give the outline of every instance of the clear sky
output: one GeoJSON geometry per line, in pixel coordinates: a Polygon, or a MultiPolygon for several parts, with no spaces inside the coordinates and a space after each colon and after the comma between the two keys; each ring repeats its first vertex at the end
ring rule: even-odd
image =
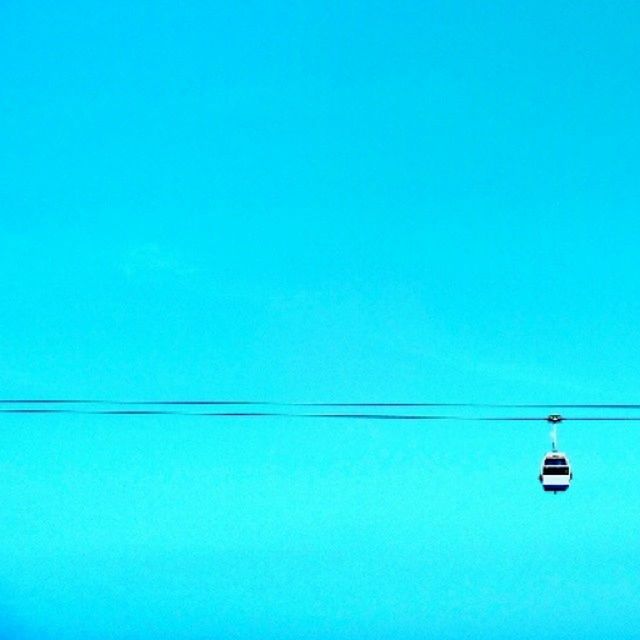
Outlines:
{"type": "MultiPolygon", "coordinates": [[[[265,2],[8,0],[0,7],[0,395],[5,398],[60,397],[121,399],[208,398],[297,401],[627,402],[640,400],[639,269],[640,4],[633,2],[265,2]]],[[[638,428],[632,424],[578,424],[564,426],[561,442],[575,462],[575,485],[563,496],[544,495],[535,479],[548,439],[545,423],[398,423],[280,419],[222,421],[164,417],[26,416],[0,416],[0,636],[9,639],[249,638],[537,638],[637,638],[640,493],[638,428]]]]}

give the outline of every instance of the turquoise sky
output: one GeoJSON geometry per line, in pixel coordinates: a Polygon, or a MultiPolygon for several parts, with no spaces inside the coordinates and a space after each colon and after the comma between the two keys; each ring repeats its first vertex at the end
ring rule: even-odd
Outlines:
{"type": "MultiPolygon", "coordinates": [[[[0,397],[60,397],[141,400],[204,398],[296,401],[639,402],[639,266],[640,5],[633,2],[122,2],[22,1],[0,7],[0,397]]],[[[544,495],[537,483],[538,464],[548,445],[547,425],[535,423],[398,423],[369,421],[0,415],[0,637],[9,639],[250,638],[296,639],[479,638],[633,638],[640,627],[637,524],[640,513],[639,441],[635,424],[572,423],[562,428],[561,442],[574,461],[575,481],[567,495],[544,495]]]]}

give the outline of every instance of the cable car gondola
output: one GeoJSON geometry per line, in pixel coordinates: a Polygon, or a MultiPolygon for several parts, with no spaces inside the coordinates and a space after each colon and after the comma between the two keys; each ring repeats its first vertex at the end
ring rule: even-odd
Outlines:
{"type": "Polygon", "coordinates": [[[542,461],[539,479],[545,492],[562,492],[567,490],[573,477],[570,462],[566,454],[557,451],[553,451],[546,454],[542,461]]]}
{"type": "Polygon", "coordinates": [[[542,460],[539,479],[545,492],[562,492],[567,490],[573,477],[570,462],[566,454],[557,450],[557,442],[558,438],[557,429],[558,424],[563,420],[562,416],[558,414],[552,414],[548,416],[547,421],[553,425],[553,429],[551,433],[552,447],[552,451],[547,453],[542,460]]]}

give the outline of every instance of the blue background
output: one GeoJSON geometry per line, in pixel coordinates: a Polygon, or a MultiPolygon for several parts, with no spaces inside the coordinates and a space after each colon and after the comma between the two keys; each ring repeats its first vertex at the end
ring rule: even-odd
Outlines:
{"type": "MultiPolygon", "coordinates": [[[[296,401],[628,402],[639,399],[638,272],[640,6],[633,2],[124,2],[6,1],[0,10],[0,387],[3,398],[58,397],[125,399],[219,398],[296,401]]],[[[567,423],[560,441],[574,462],[575,482],[567,495],[543,495],[535,477],[549,438],[546,423],[405,423],[335,420],[3,415],[0,419],[0,629],[5,638],[572,638],[635,638],[640,624],[638,573],[640,494],[637,427],[632,423],[567,423]]]]}

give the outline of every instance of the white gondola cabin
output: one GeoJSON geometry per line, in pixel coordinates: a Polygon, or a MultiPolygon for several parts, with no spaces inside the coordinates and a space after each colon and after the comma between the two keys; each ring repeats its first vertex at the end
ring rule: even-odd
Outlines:
{"type": "Polygon", "coordinates": [[[542,460],[539,479],[545,492],[562,492],[568,489],[572,479],[573,475],[569,459],[563,452],[553,451],[546,454],[542,460]]]}

